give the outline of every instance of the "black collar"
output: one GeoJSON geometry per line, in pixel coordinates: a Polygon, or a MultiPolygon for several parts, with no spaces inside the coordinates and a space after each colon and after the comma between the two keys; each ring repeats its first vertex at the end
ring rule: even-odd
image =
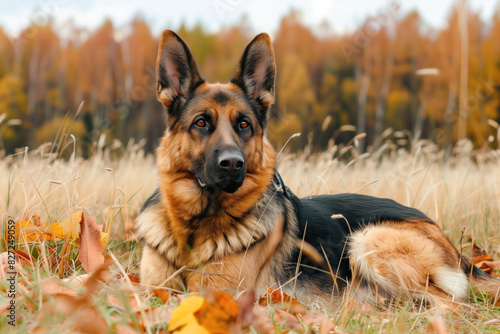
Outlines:
{"type": "Polygon", "coordinates": [[[285,185],[277,169],[275,169],[275,172],[274,177],[272,180],[274,186],[277,191],[281,191],[285,196],[286,198],[290,199],[290,193],[291,193],[290,189],[286,186],[285,185]]]}

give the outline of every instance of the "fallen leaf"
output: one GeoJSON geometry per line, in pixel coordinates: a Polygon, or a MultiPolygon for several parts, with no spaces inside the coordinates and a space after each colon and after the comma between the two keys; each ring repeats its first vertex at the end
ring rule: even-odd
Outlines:
{"type": "Polygon", "coordinates": [[[118,273],[116,277],[117,279],[124,280],[130,280],[131,283],[136,284],[140,284],[140,280],[138,276],[130,274],[127,274],[126,277],[121,273],[118,273]]]}
{"type": "Polygon", "coordinates": [[[12,251],[16,254],[16,259],[21,261],[23,265],[33,263],[34,261],[30,254],[21,250],[16,248],[12,251]]]}
{"type": "Polygon", "coordinates": [[[74,296],[78,295],[78,291],[77,291],[58,282],[51,278],[43,280],[40,284],[40,287],[42,294],[52,296],[62,295],[69,296],[74,296]]]}
{"type": "Polygon", "coordinates": [[[500,261],[495,261],[493,257],[490,256],[482,246],[477,244],[473,243],[472,248],[472,253],[473,257],[472,264],[486,273],[492,276],[500,277],[500,261]]]}
{"type": "Polygon", "coordinates": [[[252,325],[256,330],[259,333],[270,334],[274,334],[275,332],[274,326],[267,315],[265,313],[261,307],[257,306],[253,308],[253,318],[252,325]]]}
{"type": "Polygon", "coordinates": [[[84,219],[82,211],[78,211],[59,224],[63,229],[63,235],[66,237],[74,238],[78,238],[82,219],[84,219]]]}
{"type": "Polygon", "coordinates": [[[128,306],[132,312],[139,312],[142,308],[142,304],[140,300],[139,299],[139,304],[136,298],[132,295],[130,295],[126,297],[124,297],[126,300],[126,304],[128,304],[129,305],[124,305],[122,299],[119,298],[110,294],[110,295],[107,296],[108,300],[108,304],[116,306],[122,309],[126,309],[126,306],[128,306]]]}
{"type": "Polygon", "coordinates": [[[81,288],[85,287],[88,280],[90,276],[90,274],[82,274],[84,275],[80,275],[73,277],[69,277],[62,280],[65,283],[74,287],[81,288]]]}
{"type": "Polygon", "coordinates": [[[175,333],[210,334],[207,330],[199,324],[194,315],[194,314],[200,310],[205,301],[202,297],[194,296],[190,296],[182,301],[178,307],[173,310],[171,319],[168,326],[169,330],[175,333]]]}
{"type": "Polygon", "coordinates": [[[153,291],[152,291],[164,304],[168,302],[170,297],[170,293],[169,291],[164,289],[159,288],[157,289],[153,289],[153,291]]]}
{"type": "Polygon", "coordinates": [[[92,216],[86,212],[84,212],[80,221],[81,230],[80,233],[80,253],[79,257],[83,267],[88,273],[95,271],[98,267],[104,263],[104,256],[103,254],[105,247],[101,240],[102,226],[98,226],[92,216]]]}
{"type": "MultiPolygon", "coordinates": [[[[65,238],[64,229],[62,225],[56,222],[50,224],[49,227],[47,231],[49,234],[55,238],[61,239],[65,238]]],[[[71,235],[66,235],[69,237],[71,237],[71,235]]]]}
{"type": "Polygon", "coordinates": [[[99,313],[94,305],[86,298],[77,298],[69,296],[59,296],[49,310],[50,313],[66,316],[64,321],[67,327],[70,328],[70,332],[74,332],[92,334],[106,333],[108,326],[105,320],[99,313]]]}
{"type": "Polygon", "coordinates": [[[194,314],[199,324],[205,328],[210,333],[229,333],[231,327],[235,325],[239,314],[239,308],[236,302],[227,294],[220,291],[213,291],[208,290],[206,298],[199,311],[194,314]]]}
{"type": "Polygon", "coordinates": [[[435,318],[431,320],[429,324],[428,331],[429,333],[442,334],[448,334],[449,332],[443,319],[441,318],[435,318]]]}
{"type": "Polygon", "coordinates": [[[238,323],[243,327],[247,327],[254,322],[254,315],[253,311],[255,307],[255,291],[251,290],[249,291],[244,291],[236,300],[239,310],[239,314],[238,323]]]}
{"type": "Polygon", "coordinates": [[[115,329],[115,331],[114,332],[118,334],[135,334],[140,333],[130,327],[125,325],[118,325],[115,329]]]}
{"type": "Polygon", "coordinates": [[[111,258],[106,258],[106,260],[95,268],[94,272],[91,273],[85,284],[87,290],[86,295],[89,296],[95,293],[101,285],[104,282],[108,281],[111,277],[109,270],[109,266],[114,262],[111,258]]]}
{"type": "Polygon", "coordinates": [[[268,289],[266,293],[262,296],[259,299],[258,304],[261,306],[266,306],[270,304],[282,304],[301,305],[297,300],[291,297],[282,291],[277,289],[268,289]]]}
{"type": "Polygon", "coordinates": [[[303,327],[299,319],[294,315],[281,309],[275,309],[274,319],[277,324],[286,324],[286,328],[289,329],[299,332],[303,331],[303,327]]]}
{"type": "MultiPolygon", "coordinates": [[[[40,220],[40,216],[33,216],[30,220],[26,221],[19,221],[15,223],[15,238],[21,243],[31,242],[35,242],[41,240],[45,240],[45,236],[44,232],[41,228],[34,224],[35,221],[40,220]]],[[[40,222],[37,223],[41,226],[40,222]]]]}
{"type": "MultiPolygon", "coordinates": [[[[80,226],[84,217],[82,211],[78,211],[70,217],[60,223],[54,222],[49,225],[47,222],[42,222],[40,217],[38,215],[34,215],[30,220],[24,221],[19,221],[15,223],[15,238],[21,242],[35,242],[47,240],[62,239],[75,239],[79,237],[80,226]]],[[[107,233],[101,233],[100,241],[105,245],[108,237],[107,233]]]]}

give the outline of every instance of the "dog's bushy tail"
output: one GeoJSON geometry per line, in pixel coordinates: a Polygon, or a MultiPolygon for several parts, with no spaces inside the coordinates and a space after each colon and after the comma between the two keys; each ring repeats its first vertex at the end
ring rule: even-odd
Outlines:
{"type": "Polygon", "coordinates": [[[493,277],[484,272],[476,267],[472,265],[470,271],[470,282],[474,293],[478,296],[486,295],[491,303],[496,306],[500,306],[500,278],[493,277]]]}

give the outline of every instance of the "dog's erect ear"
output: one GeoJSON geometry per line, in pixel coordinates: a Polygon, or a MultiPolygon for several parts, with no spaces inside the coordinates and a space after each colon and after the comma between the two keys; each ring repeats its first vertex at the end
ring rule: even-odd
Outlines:
{"type": "Polygon", "coordinates": [[[261,33],[254,38],[246,47],[242,55],[234,77],[231,81],[241,87],[250,99],[255,101],[260,113],[259,117],[263,117],[264,123],[267,116],[267,112],[274,101],[275,67],[274,53],[269,35],[265,33],[261,33]]]}
{"type": "Polygon", "coordinates": [[[197,64],[192,54],[184,41],[175,33],[169,30],[165,30],[162,34],[160,42],[157,63],[157,94],[158,98],[168,110],[169,114],[176,111],[171,110],[172,103],[180,98],[182,104],[191,90],[195,88],[199,83],[205,80],[200,76],[197,64]]]}

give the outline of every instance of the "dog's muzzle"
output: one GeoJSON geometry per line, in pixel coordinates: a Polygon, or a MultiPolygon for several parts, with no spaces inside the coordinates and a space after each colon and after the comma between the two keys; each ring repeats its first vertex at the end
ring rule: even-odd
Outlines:
{"type": "Polygon", "coordinates": [[[203,190],[208,191],[211,195],[215,195],[221,190],[228,193],[234,193],[240,188],[244,180],[246,172],[246,164],[244,156],[240,151],[232,149],[233,150],[224,150],[214,156],[212,160],[208,165],[204,172],[199,174],[197,181],[199,185],[203,190]]]}

